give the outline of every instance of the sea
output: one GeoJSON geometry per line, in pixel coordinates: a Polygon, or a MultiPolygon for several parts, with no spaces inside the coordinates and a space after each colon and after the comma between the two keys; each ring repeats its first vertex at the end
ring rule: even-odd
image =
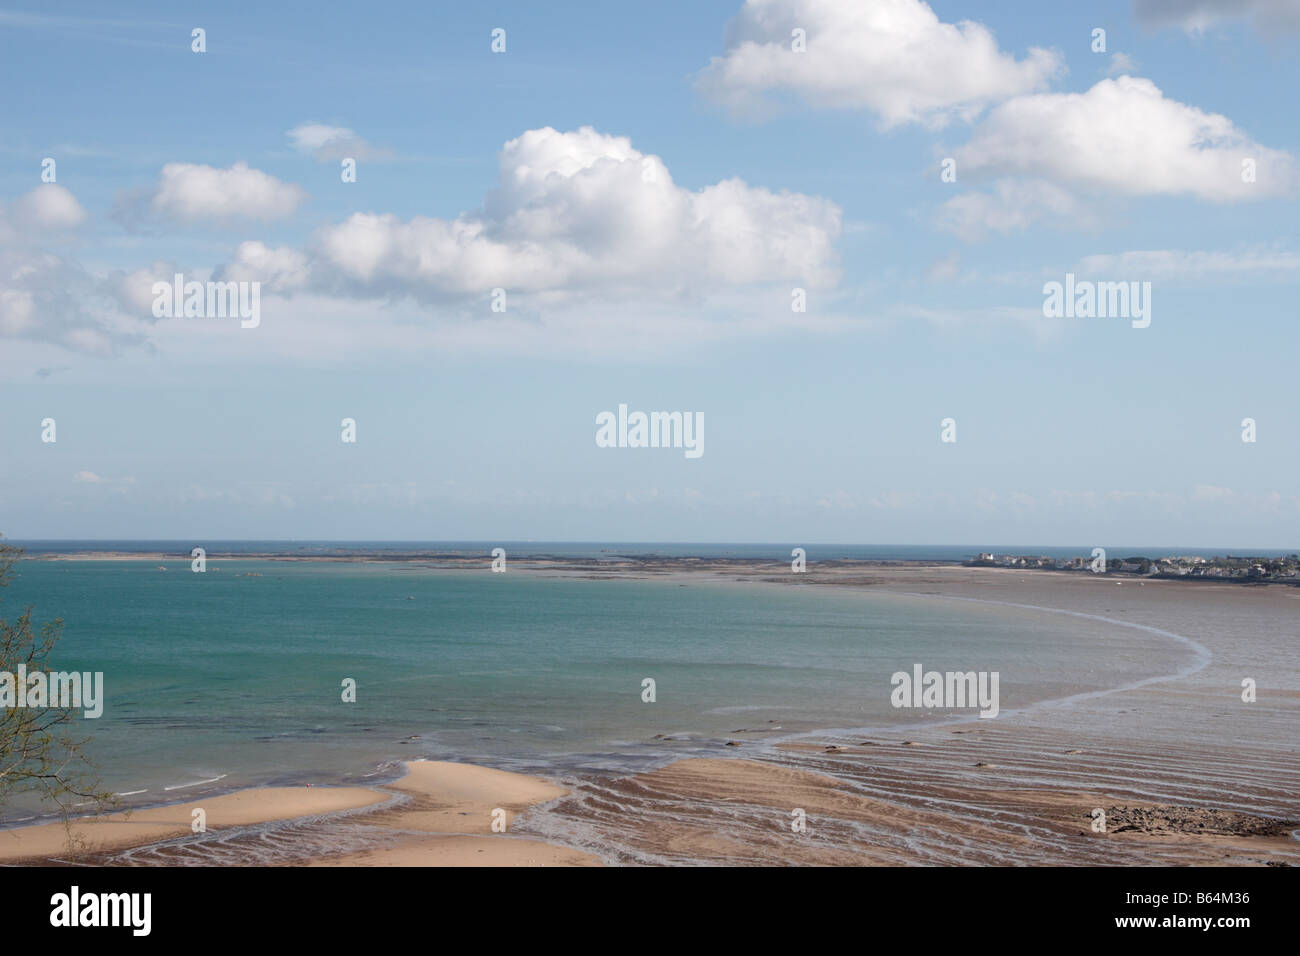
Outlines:
{"type": "MultiPolygon", "coordinates": [[[[593,578],[536,574],[521,569],[531,555],[604,558],[633,555],[790,558],[784,546],[506,543],[515,571],[491,572],[491,545],[465,542],[210,542],[206,571],[192,572],[188,542],[98,542],[26,542],[27,555],[81,550],[176,555],[166,558],[19,560],[9,587],[0,591],[0,616],[11,621],[29,604],[35,621],[63,621],[50,668],[104,673],[103,716],[72,721],[100,780],[125,806],[157,804],[256,785],[347,783],[397,776],[402,759],[467,760],[525,772],[638,771],[694,754],[713,754],[736,734],[771,743],[831,730],[853,733],[921,726],[935,720],[980,719],[976,712],[895,708],[891,675],[914,670],[997,672],[1001,713],[1118,687],[1193,665],[1196,649],[1155,634],[1045,609],[842,588],[799,587],[688,576],[593,578]],[[252,553],[462,552],[484,554],[482,569],[446,569],[421,559],[317,562],[240,557],[252,553]]],[[[865,557],[883,560],[962,560],[976,548],[808,547],[809,558],[865,557]]],[[[52,808],[19,793],[0,806],[0,824],[43,820],[52,808]]]]}

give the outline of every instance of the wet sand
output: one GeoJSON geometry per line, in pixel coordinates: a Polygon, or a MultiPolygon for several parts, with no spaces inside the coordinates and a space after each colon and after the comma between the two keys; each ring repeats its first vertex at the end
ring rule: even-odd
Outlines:
{"type": "MultiPolygon", "coordinates": [[[[414,865],[483,866],[600,865],[596,859],[573,849],[514,837],[509,828],[519,813],[531,806],[566,795],[566,790],[539,778],[461,763],[415,761],[404,765],[405,775],[394,783],[373,787],[304,787],[251,789],[198,801],[54,823],[0,831],[0,863],[174,864],[211,861],[200,851],[206,838],[233,844],[237,862],[260,863],[256,852],[265,835],[263,825],[279,821],[320,821],[314,828],[329,831],[330,821],[347,812],[349,820],[362,820],[378,849],[336,854],[320,843],[305,849],[310,864],[332,866],[401,866],[414,865]],[[205,811],[207,835],[196,838],[190,827],[195,808],[205,811]],[[148,848],[142,855],[131,848],[148,848]]],[[[295,834],[310,834],[312,826],[287,829],[291,845],[295,834]]]]}
{"type": "Polygon", "coordinates": [[[1166,631],[1194,640],[1209,653],[1202,667],[1186,676],[986,720],[955,724],[937,716],[932,727],[864,736],[815,734],[773,745],[740,739],[715,761],[685,761],[639,776],[594,778],[575,784],[573,795],[528,821],[525,828],[588,848],[617,847],[606,861],[629,863],[721,862],[779,864],[1300,865],[1300,765],[1300,588],[1104,578],[1100,576],[977,568],[895,567],[813,570],[803,575],[726,574],[733,581],[797,581],[799,586],[874,589],[1053,608],[1166,631]],[[1257,680],[1257,701],[1242,701],[1242,679],[1257,680]],[[796,808],[806,812],[806,833],[790,828],[796,808]],[[1105,832],[1092,829],[1096,808],[1107,815],[1105,832]]]}
{"type": "Polygon", "coordinates": [[[343,787],[281,787],[250,789],[196,801],[74,819],[65,824],[58,822],[0,830],[0,862],[71,860],[193,835],[196,809],[204,811],[203,825],[212,833],[274,821],[353,810],[384,802],[388,798],[383,793],[365,788],[343,787]]]}

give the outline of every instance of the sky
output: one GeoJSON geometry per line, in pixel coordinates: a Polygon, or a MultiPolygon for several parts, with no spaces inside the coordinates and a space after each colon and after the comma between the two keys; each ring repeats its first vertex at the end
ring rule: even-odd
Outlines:
{"type": "Polygon", "coordinates": [[[900,0],[695,0],[643,6],[594,3],[160,4],[0,3],[0,534],[13,538],[707,541],[1295,547],[1300,519],[1300,431],[1295,406],[1300,144],[1293,92],[1300,87],[1300,5],[1293,0],[1119,0],[1088,5],[900,0]],[[703,450],[599,446],[597,416],[628,411],[677,411],[703,422],[703,450]],[[165,314],[155,283],[255,285],[257,318],[165,314]],[[1149,308],[1141,315],[1044,315],[1048,283],[1121,283],[1149,308]]]}

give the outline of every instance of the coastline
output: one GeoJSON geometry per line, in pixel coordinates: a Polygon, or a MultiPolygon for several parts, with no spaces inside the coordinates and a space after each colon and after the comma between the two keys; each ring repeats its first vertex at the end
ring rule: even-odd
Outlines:
{"type": "MultiPolygon", "coordinates": [[[[872,558],[840,557],[810,561],[805,573],[792,574],[789,561],[783,558],[732,556],[676,556],[653,553],[626,553],[608,549],[600,555],[577,556],[531,552],[509,557],[512,572],[599,578],[614,575],[627,579],[643,576],[670,576],[683,573],[720,575],[731,574],[788,584],[853,583],[846,575],[894,569],[960,569],[1022,575],[1091,579],[1122,584],[1170,583],[1185,587],[1235,586],[1249,588],[1280,587],[1300,590],[1300,576],[1264,577],[1158,573],[1115,570],[1096,575],[1085,567],[1037,566],[1010,566],[953,558],[872,558]],[[827,583],[827,574],[840,578],[827,583]]],[[[210,571],[220,571],[219,562],[252,562],[384,565],[407,565],[405,570],[484,571],[493,565],[488,550],[400,550],[377,549],[334,553],[306,553],[279,551],[226,552],[215,550],[204,553],[210,571]]],[[[25,552],[23,560],[52,563],[78,561],[163,563],[157,569],[167,571],[166,561],[188,566],[192,557],[186,552],[90,550],[25,552]]],[[[857,583],[872,584],[870,578],[857,583]]]]}
{"type": "MultiPolygon", "coordinates": [[[[245,816],[226,818],[228,828],[347,813],[391,834],[379,846],[345,854],[311,853],[312,863],[326,865],[561,865],[694,862],[771,864],[1062,863],[1300,864],[1300,843],[1288,833],[1300,825],[1300,754],[1292,738],[1300,713],[1300,656],[1287,629],[1300,607],[1300,591],[1278,583],[1243,588],[1235,582],[1119,581],[1061,572],[891,562],[810,568],[806,575],[780,574],[776,563],[688,562],[638,562],[638,572],[602,573],[599,578],[661,577],[762,587],[794,584],[1021,604],[1170,632],[1205,646],[1209,658],[1192,672],[995,720],[874,734],[871,739],[846,739],[827,729],[768,744],[739,736],[718,758],[682,758],[642,773],[567,775],[561,787],[547,780],[466,764],[409,763],[407,777],[370,788],[279,788],[293,792],[254,811],[270,787],[131,813],[138,822],[170,828],[158,833],[136,825],[134,842],[99,845],[101,853],[188,834],[188,809],[240,797],[245,816]],[[371,795],[372,803],[325,808],[293,800],[332,792],[371,795]],[[1259,704],[1239,704],[1235,684],[1252,672],[1261,682],[1259,704]],[[507,834],[491,834],[484,811],[500,806],[510,818],[507,834]],[[1092,833],[1090,812],[1099,807],[1118,823],[1107,833],[1092,833]],[[790,829],[790,811],[806,810],[809,829],[797,837],[790,829]],[[388,805],[385,790],[419,802],[414,810],[388,805]],[[1226,755],[1221,741],[1248,741],[1226,755]],[[428,768],[465,768],[448,775],[428,768]]],[[[590,565],[531,567],[520,561],[511,572],[594,577],[590,565]]],[[[17,857],[0,851],[0,862],[52,860],[55,854],[17,857]]],[[[0,830],[0,847],[21,830],[0,830]]]]}

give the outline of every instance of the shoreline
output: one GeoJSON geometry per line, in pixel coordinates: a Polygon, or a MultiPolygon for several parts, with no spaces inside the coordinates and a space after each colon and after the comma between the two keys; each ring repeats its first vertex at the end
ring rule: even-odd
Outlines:
{"type": "MultiPolygon", "coordinates": [[[[1085,568],[1033,567],[1007,567],[954,559],[900,559],[837,558],[809,561],[806,572],[794,573],[786,560],[751,557],[706,557],[625,554],[610,550],[607,557],[573,557],[541,553],[510,557],[510,570],[519,573],[582,575],[597,579],[614,576],[630,579],[640,575],[657,576],[681,573],[712,574],[778,575],[766,580],[793,585],[831,583],[819,579],[829,574],[905,569],[961,569],[971,571],[1066,578],[1089,578],[1123,584],[1170,583],[1182,586],[1205,587],[1224,585],[1245,588],[1300,588],[1300,578],[1266,579],[1226,576],[1135,572],[1112,570],[1096,575],[1085,568]]],[[[491,570],[492,558],[488,552],[446,551],[373,551],[332,554],[300,554],[278,551],[254,552],[206,552],[206,562],[246,562],[387,565],[410,565],[412,570],[479,572],[491,570]]],[[[178,562],[187,566],[193,559],[184,552],[126,552],[109,550],[23,553],[23,561],[58,562],[93,561],[129,563],[178,562]]],[[[207,571],[220,571],[219,566],[210,566],[207,571]]]]}
{"type": "MultiPolygon", "coordinates": [[[[334,865],[472,864],[517,865],[517,855],[475,843],[473,838],[526,843],[524,859],[548,865],[593,862],[748,862],[905,863],[954,852],[928,848],[914,858],[888,842],[849,849],[782,845],[758,856],[705,830],[687,839],[664,829],[658,807],[641,819],[610,821],[599,810],[599,795],[654,784],[686,804],[749,802],[755,816],[770,815],[764,794],[783,793],[788,774],[811,773],[825,779],[801,781],[795,791],[808,803],[843,815],[835,827],[914,829],[925,818],[951,842],[993,842],[997,832],[941,807],[988,800],[994,817],[1015,805],[1054,846],[1088,831],[1085,802],[1104,808],[1125,828],[1103,840],[1119,863],[1164,860],[1187,862],[1300,862],[1300,840],[1274,831],[1300,825],[1300,758],[1294,747],[1263,746],[1247,757],[1279,780],[1257,798],[1244,794],[1208,808],[1194,781],[1223,762],[1211,744],[1224,733],[1219,726],[1197,752],[1161,771],[1167,791],[1141,783],[1114,768],[1161,752],[1160,736],[1122,731],[1128,704],[1136,698],[1168,708],[1171,700],[1199,715],[1205,707],[1205,672],[1222,663],[1212,649],[1187,636],[1209,656],[1189,671],[1083,696],[1088,700],[1048,701],[1043,713],[1008,713],[1006,721],[944,721],[919,729],[872,732],[875,741],[837,740],[835,729],[812,730],[771,742],[743,740],[719,758],[666,756],[664,765],[635,773],[586,776],[567,791],[546,780],[470,764],[449,764],[533,782],[551,796],[508,814],[534,807],[510,836],[430,829],[420,836],[403,835],[394,846],[343,854],[334,865]],[[1052,750],[1090,766],[1073,776],[1048,758],[1052,750]],[[1114,757],[1094,759],[1099,729],[1114,757]],[[679,859],[662,849],[693,844],[693,854],[679,859]],[[886,788],[871,774],[899,774],[886,788]],[[996,759],[963,761],[983,749],[996,759]],[[617,831],[604,854],[600,835],[617,831]]],[[[1015,604],[1012,598],[1058,599],[1056,607],[1018,603],[1027,609],[1095,617],[1097,609],[1119,599],[1160,609],[1187,604],[1176,580],[1112,581],[1064,572],[1030,575],[1027,570],[884,562],[772,579],[770,565],[741,573],[729,561],[725,567],[666,568],[650,576],[726,584],[805,584],[914,596],[1015,604]]],[[[1300,594],[1284,585],[1243,588],[1204,581],[1193,604],[1233,617],[1239,608],[1294,614],[1300,594]]],[[[1285,722],[1295,720],[1300,702],[1300,664],[1291,648],[1288,686],[1277,688],[1285,722]]],[[[371,787],[279,788],[299,793],[402,791],[407,776],[371,787]]],[[[375,803],[335,808],[325,815],[362,810],[365,817],[401,816],[401,809],[375,803]]],[[[1178,628],[1162,628],[1135,618],[1103,617],[1106,622],[1182,638],[1178,628]]],[[[160,810],[168,820],[200,800],[127,811],[141,817],[160,810]]],[[[520,561],[522,573],[568,576],[587,569],[530,568],[520,561]]],[[[435,803],[449,799],[434,786],[406,796],[435,803]]],[[[201,799],[206,804],[276,788],[254,788],[201,799]]],[[[0,830],[0,862],[16,862],[2,850],[6,837],[27,827],[0,830]]],[[[971,862],[1006,862],[994,849],[971,862]]],[[[314,854],[313,864],[329,865],[330,854],[314,854]]],[[[492,787],[478,790],[477,814],[492,787]]],[[[607,577],[636,580],[646,575],[623,573],[607,577]]],[[[1092,846],[1074,848],[1074,856],[1096,852],[1092,846]]],[[[1173,708],[1174,730],[1186,715],[1173,708]]],[[[1206,616],[1189,607],[1189,621],[1206,616]]]]}

